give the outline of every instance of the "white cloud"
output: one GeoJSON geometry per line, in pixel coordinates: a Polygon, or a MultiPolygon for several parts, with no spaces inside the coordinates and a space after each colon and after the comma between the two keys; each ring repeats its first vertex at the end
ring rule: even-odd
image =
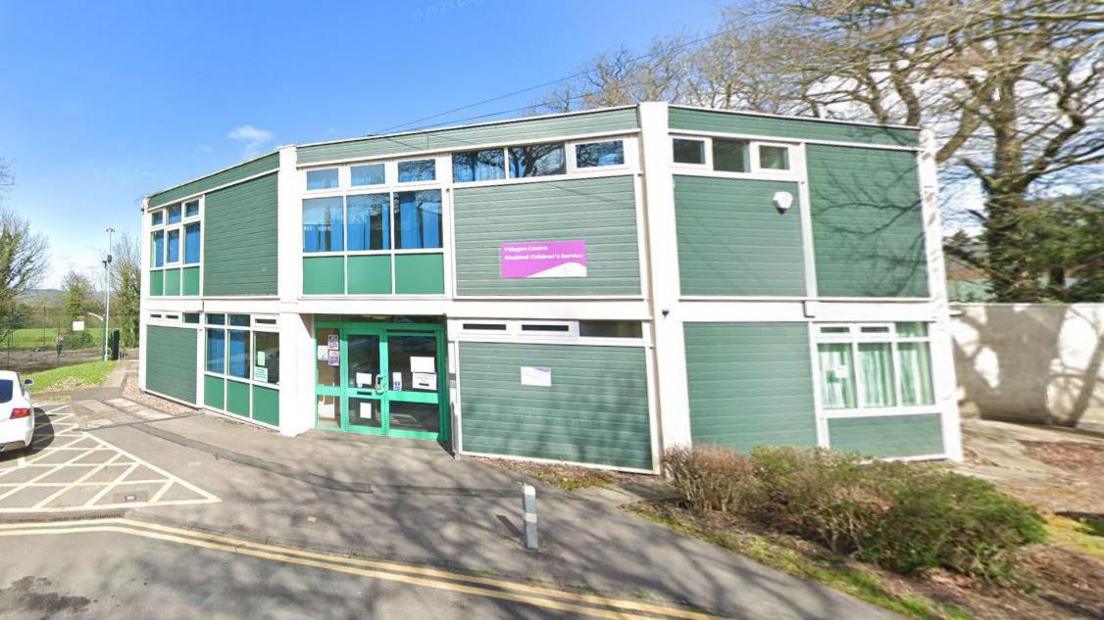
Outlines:
{"type": "Polygon", "coordinates": [[[243,154],[243,158],[250,158],[260,154],[266,145],[273,141],[274,135],[272,132],[246,124],[233,129],[226,135],[230,139],[244,143],[243,154]]]}

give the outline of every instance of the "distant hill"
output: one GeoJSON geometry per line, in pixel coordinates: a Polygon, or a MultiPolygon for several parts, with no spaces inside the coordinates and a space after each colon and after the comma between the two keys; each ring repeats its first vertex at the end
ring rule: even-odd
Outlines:
{"type": "Polygon", "coordinates": [[[58,306],[64,304],[64,292],[59,289],[32,289],[27,291],[18,297],[17,301],[33,306],[39,306],[43,305],[50,306],[58,306]]]}

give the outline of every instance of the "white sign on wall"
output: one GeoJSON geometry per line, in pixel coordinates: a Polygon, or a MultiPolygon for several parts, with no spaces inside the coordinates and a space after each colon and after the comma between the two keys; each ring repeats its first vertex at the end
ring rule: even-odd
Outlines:
{"type": "Polygon", "coordinates": [[[538,367],[522,366],[520,370],[521,385],[548,387],[552,385],[552,369],[549,367],[538,367]]]}
{"type": "Polygon", "coordinates": [[[85,327],[85,322],[82,320],[76,320],[72,322],[72,331],[77,332],[84,331],[85,327]]]}

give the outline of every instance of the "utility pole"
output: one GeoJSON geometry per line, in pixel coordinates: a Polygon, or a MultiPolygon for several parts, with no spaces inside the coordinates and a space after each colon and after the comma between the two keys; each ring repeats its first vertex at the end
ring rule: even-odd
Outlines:
{"type": "Polygon", "coordinates": [[[105,311],[104,326],[103,349],[103,358],[105,362],[109,359],[109,349],[108,342],[110,311],[110,304],[111,282],[110,270],[112,261],[112,235],[115,230],[109,226],[106,230],[108,237],[107,252],[105,260],[103,261],[105,268],[105,311]]]}

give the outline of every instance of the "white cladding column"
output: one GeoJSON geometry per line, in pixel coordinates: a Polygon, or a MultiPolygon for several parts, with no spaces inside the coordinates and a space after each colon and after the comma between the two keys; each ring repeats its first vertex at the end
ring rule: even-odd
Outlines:
{"type": "Polygon", "coordinates": [[[297,155],[294,145],[279,149],[278,194],[278,270],[280,373],[279,403],[280,415],[279,429],[282,435],[295,436],[314,426],[314,392],[313,343],[309,318],[298,313],[298,299],[302,290],[302,270],[301,249],[302,212],[300,204],[299,177],[296,167],[297,155]]]}
{"type": "Polygon", "coordinates": [[[138,381],[139,389],[146,390],[146,368],[147,338],[146,334],[148,321],[147,311],[149,299],[149,270],[151,266],[151,225],[147,210],[149,206],[149,197],[142,199],[141,221],[138,245],[140,252],[140,296],[139,319],[139,337],[138,381]]]}
{"type": "Polygon", "coordinates": [[[949,304],[946,285],[946,277],[942,247],[943,237],[939,209],[935,135],[931,130],[925,129],[920,132],[919,175],[928,269],[928,277],[934,317],[931,338],[934,390],[942,416],[942,434],[945,452],[948,458],[958,461],[963,460],[960,421],[957,400],[957,389],[950,327],[949,304]]]}
{"type": "Polygon", "coordinates": [[[679,275],[674,194],[674,180],[672,174],[672,146],[669,131],[667,102],[643,102],[639,107],[646,230],[647,260],[651,285],[650,298],[654,337],[661,450],[691,443],[683,322],[679,301],[679,275]]]}

